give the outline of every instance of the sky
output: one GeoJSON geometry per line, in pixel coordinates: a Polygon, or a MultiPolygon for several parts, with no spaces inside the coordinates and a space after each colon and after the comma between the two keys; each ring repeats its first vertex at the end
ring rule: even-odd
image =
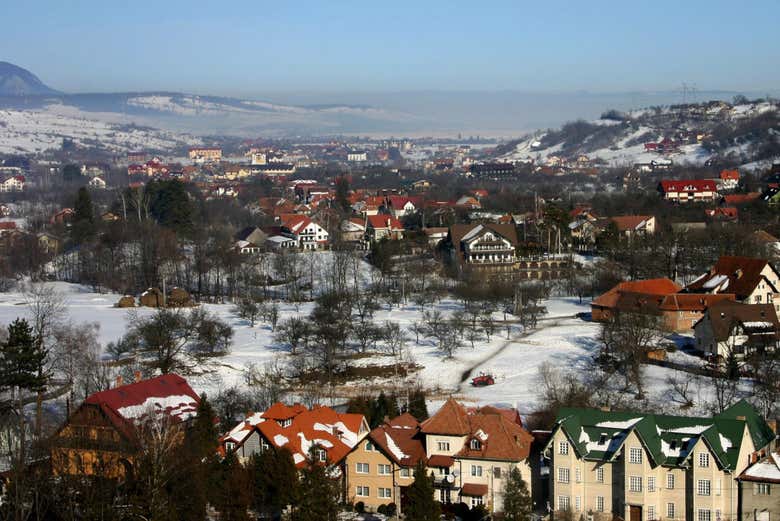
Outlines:
{"type": "Polygon", "coordinates": [[[248,97],[300,94],[369,93],[419,91],[625,92],[632,91],[679,90],[683,82],[703,90],[719,89],[762,93],[776,90],[780,84],[780,46],[777,42],[776,23],[780,15],[779,0],[722,1],[718,0],[658,1],[490,1],[427,0],[382,2],[314,1],[299,0],[199,2],[195,0],[74,1],[1,0],[4,21],[0,37],[0,59],[28,68],[52,88],[68,92],[96,92],[161,90],[248,97]]]}

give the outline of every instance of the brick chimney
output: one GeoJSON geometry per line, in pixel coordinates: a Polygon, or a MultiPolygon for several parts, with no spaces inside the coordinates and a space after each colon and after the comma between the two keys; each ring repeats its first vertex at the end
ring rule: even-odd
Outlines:
{"type": "Polygon", "coordinates": [[[117,375],[115,381],[115,387],[119,387],[123,385],[123,379],[122,375],[117,375]]]}

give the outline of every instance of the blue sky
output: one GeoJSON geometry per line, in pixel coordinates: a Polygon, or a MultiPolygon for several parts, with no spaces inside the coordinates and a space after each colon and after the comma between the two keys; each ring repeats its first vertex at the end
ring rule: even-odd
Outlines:
{"type": "Polygon", "coordinates": [[[776,28],[780,7],[778,0],[729,1],[554,1],[447,1],[429,0],[381,2],[311,1],[300,0],[207,2],[167,0],[126,2],[112,0],[34,1],[2,0],[3,29],[0,33],[0,58],[30,69],[51,87],[70,92],[169,90],[228,95],[259,96],[275,93],[393,92],[419,90],[515,90],[540,92],[662,90],[678,89],[684,81],[701,89],[723,89],[758,92],[775,91],[780,84],[780,49],[776,28]]]}

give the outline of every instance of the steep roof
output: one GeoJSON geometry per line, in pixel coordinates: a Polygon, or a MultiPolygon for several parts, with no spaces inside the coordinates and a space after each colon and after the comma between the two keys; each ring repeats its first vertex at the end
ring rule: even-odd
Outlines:
{"type": "Polygon", "coordinates": [[[461,241],[467,236],[472,237],[490,231],[494,232],[508,240],[515,247],[518,243],[517,230],[513,224],[506,224],[484,223],[482,224],[455,224],[450,227],[450,235],[452,244],[459,248],[461,241]]]}
{"type": "Polygon", "coordinates": [[[622,232],[629,231],[633,231],[647,225],[647,223],[655,216],[647,215],[626,215],[624,216],[619,216],[611,217],[610,220],[615,223],[618,231],[622,232]]]}
{"type": "Polygon", "coordinates": [[[720,172],[720,176],[719,176],[721,180],[739,180],[740,176],[738,170],[725,170],[725,169],[720,172]]]}
{"type": "Polygon", "coordinates": [[[676,293],[665,296],[659,307],[663,311],[694,311],[701,312],[705,310],[716,303],[726,300],[734,301],[735,297],[733,294],[695,294],[676,293]]]}
{"type": "Polygon", "coordinates": [[[661,180],[660,186],[664,193],[674,192],[716,192],[716,186],[714,180],[661,180]]]}
{"type": "Polygon", "coordinates": [[[466,418],[468,413],[464,406],[452,398],[449,398],[435,414],[421,424],[421,431],[426,434],[461,435],[467,435],[469,432],[469,426],[466,418]]]}
{"type": "Polygon", "coordinates": [[[697,442],[701,440],[705,443],[723,468],[732,472],[737,466],[744,431],[747,427],[757,449],[765,447],[772,438],[766,434],[771,431],[752,406],[743,401],[734,405],[734,411],[727,410],[716,416],[705,418],[648,414],[633,412],[613,412],[596,409],[566,408],[559,411],[555,427],[564,431],[578,455],[587,460],[604,461],[613,459],[619,452],[629,434],[633,431],[642,443],[654,465],[679,467],[685,464],[697,442]]]}
{"type": "Polygon", "coordinates": [[[745,470],[739,477],[740,480],[755,482],[763,482],[776,483],[780,484],[780,453],[776,452],[771,452],[764,458],[756,462],[745,470]]]}
{"type": "Polygon", "coordinates": [[[728,339],[736,326],[741,326],[748,335],[769,335],[773,341],[780,331],[780,323],[774,308],[773,304],[748,304],[731,301],[722,301],[710,307],[707,312],[715,340],[720,342],[728,339]]]}
{"type": "Polygon", "coordinates": [[[469,428],[469,438],[457,456],[464,458],[519,461],[525,459],[529,456],[534,437],[519,425],[509,420],[502,413],[497,412],[475,412],[467,416],[469,428]],[[471,440],[478,440],[477,448],[472,448],[471,440]]]}
{"type": "Polygon", "coordinates": [[[381,214],[367,216],[367,223],[370,228],[379,229],[403,230],[403,226],[399,220],[391,215],[381,214]]]}
{"type": "Polygon", "coordinates": [[[389,458],[399,465],[408,467],[416,465],[418,461],[425,458],[425,449],[420,432],[419,422],[410,414],[406,413],[377,427],[369,433],[369,437],[382,451],[389,458]]]}
{"type": "Polygon", "coordinates": [[[768,264],[766,259],[737,256],[721,256],[711,270],[698,278],[682,290],[689,293],[722,293],[726,292],[735,294],[738,300],[744,300],[751,294],[762,279],[761,273],[768,264]]]}
{"type": "Polygon", "coordinates": [[[330,463],[338,463],[369,433],[364,415],[347,413],[339,413],[328,407],[316,405],[311,410],[299,404],[289,406],[276,402],[265,412],[251,414],[222,437],[219,442],[224,449],[226,441],[241,446],[253,433],[258,432],[271,445],[277,448],[285,447],[292,453],[295,464],[299,468],[305,466],[310,449],[315,446],[325,450],[330,463]]]}

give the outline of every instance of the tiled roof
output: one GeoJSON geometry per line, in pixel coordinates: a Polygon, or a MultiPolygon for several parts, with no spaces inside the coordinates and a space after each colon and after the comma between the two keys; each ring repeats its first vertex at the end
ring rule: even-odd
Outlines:
{"type": "Polygon", "coordinates": [[[329,463],[339,463],[368,433],[367,422],[362,414],[338,413],[329,407],[315,406],[310,410],[298,403],[290,407],[280,403],[275,403],[265,413],[253,413],[222,437],[220,441],[223,449],[225,442],[232,442],[239,446],[254,432],[258,432],[271,445],[278,448],[285,447],[292,453],[295,464],[299,468],[305,466],[311,447],[316,446],[326,451],[329,463]],[[283,420],[290,421],[285,427],[283,420]],[[275,418],[266,417],[267,413],[275,418]]]}
{"type": "Polygon", "coordinates": [[[382,451],[385,455],[399,465],[409,467],[416,465],[419,460],[425,458],[425,448],[420,434],[419,423],[414,417],[406,413],[383,424],[372,430],[368,435],[372,440],[382,451]]]}
{"type": "Polygon", "coordinates": [[[515,247],[518,243],[517,230],[513,224],[501,224],[486,223],[482,224],[455,224],[450,227],[450,235],[452,243],[457,249],[464,237],[481,227],[478,233],[482,233],[491,231],[505,238],[515,247]]]}
{"type": "Polygon", "coordinates": [[[367,216],[367,220],[369,228],[380,229],[403,230],[403,226],[399,220],[393,216],[382,214],[373,215],[367,216]]]}
{"type": "Polygon", "coordinates": [[[469,426],[466,418],[468,413],[465,407],[452,398],[449,398],[435,414],[421,424],[422,433],[429,434],[456,435],[467,435],[469,432],[469,426]]]}
{"type": "Polygon", "coordinates": [[[761,273],[768,263],[765,259],[735,256],[721,256],[712,269],[684,288],[684,292],[691,293],[722,293],[726,292],[735,294],[738,300],[744,300],[751,294],[762,279],[761,273]]]}
{"type": "Polygon", "coordinates": [[[740,176],[738,170],[722,170],[720,173],[720,179],[723,180],[739,180],[740,176]]]}
{"type": "Polygon", "coordinates": [[[680,291],[681,287],[672,280],[665,278],[659,278],[657,279],[651,279],[632,281],[625,281],[620,283],[605,293],[601,295],[592,301],[592,306],[612,308],[616,306],[622,293],[642,294],[652,296],[666,296],[680,291]]]}
{"type": "Polygon", "coordinates": [[[739,205],[749,203],[758,199],[762,196],[760,192],[749,192],[751,193],[739,194],[729,194],[723,196],[723,200],[726,204],[731,205],[739,205]]]}
{"type": "Polygon", "coordinates": [[[617,229],[621,232],[637,230],[639,228],[647,225],[648,221],[654,218],[654,216],[646,215],[628,215],[624,216],[619,216],[611,217],[610,220],[616,225],[617,229]]]}
{"type": "Polygon", "coordinates": [[[464,483],[461,488],[460,494],[466,496],[480,497],[486,495],[488,492],[488,486],[485,484],[480,484],[464,483]]]}
{"type": "Polygon", "coordinates": [[[700,312],[705,310],[714,304],[725,300],[729,300],[733,301],[736,297],[732,294],[697,294],[676,293],[665,296],[658,308],[663,311],[695,311],[700,312]]]}
{"type": "Polygon", "coordinates": [[[665,193],[674,192],[716,192],[716,186],[714,180],[662,180],[660,183],[661,188],[665,193]]]}
{"type": "Polygon", "coordinates": [[[714,337],[716,341],[724,341],[728,339],[736,326],[741,325],[746,334],[769,335],[773,343],[780,331],[780,323],[774,308],[773,304],[748,304],[730,301],[723,301],[712,306],[708,309],[707,313],[713,332],[714,337]]]}

